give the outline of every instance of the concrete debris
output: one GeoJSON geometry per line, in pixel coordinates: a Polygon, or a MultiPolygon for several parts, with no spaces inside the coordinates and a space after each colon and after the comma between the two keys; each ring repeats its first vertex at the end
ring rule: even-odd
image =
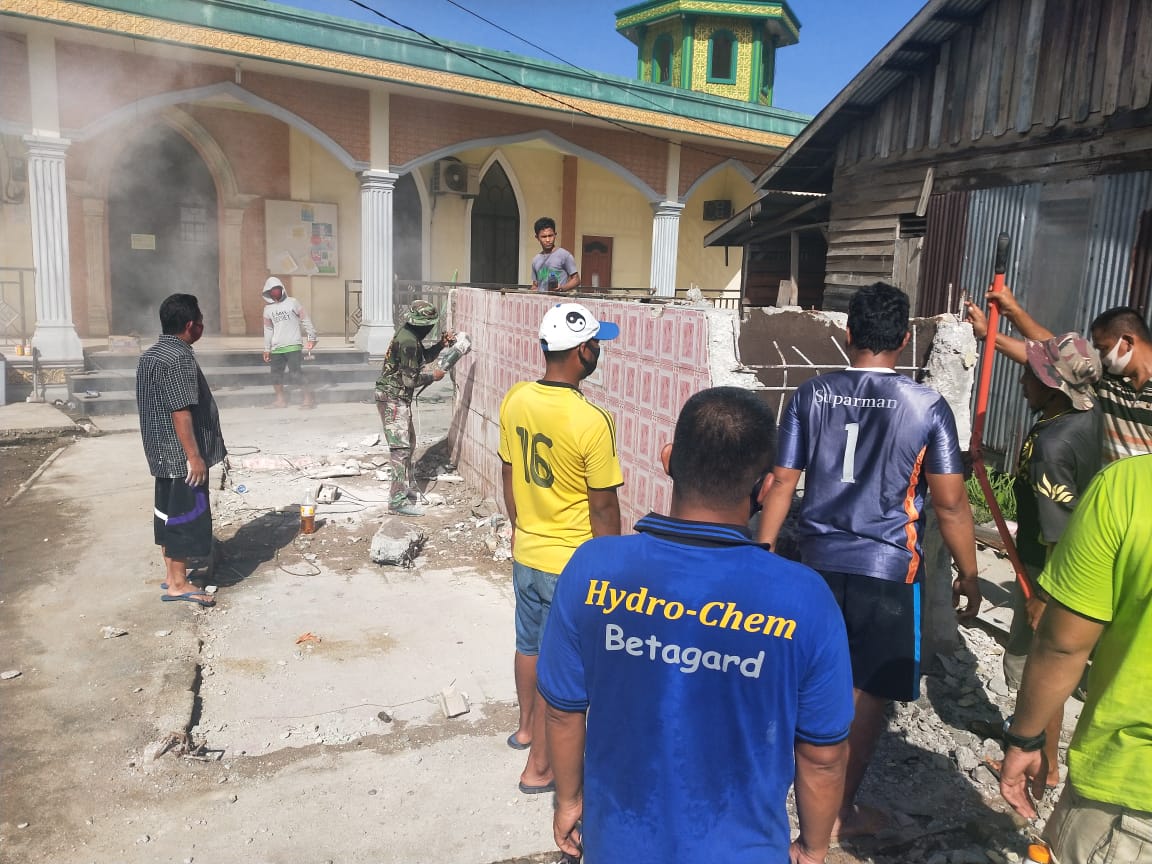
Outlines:
{"type": "Polygon", "coordinates": [[[369,556],[373,563],[406,567],[410,567],[418,555],[425,541],[425,533],[401,517],[386,517],[372,539],[369,556]]]}
{"type": "Polygon", "coordinates": [[[380,440],[380,433],[374,433],[367,436],[359,441],[359,446],[366,448],[376,446],[380,440]]]}
{"type": "Polygon", "coordinates": [[[388,466],[376,469],[374,475],[375,480],[383,482],[391,482],[392,478],[392,469],[388,466]]]}
{"type": "Polygon", "coordinates": [[[122,628],[111,626],[111,625],[102,627],[101,632],[104,639],[110,639],[120,637],[128,634],[128,630],[122,628]]]}
{"type": "Polygon", "coordinates": [[[434,477],[436,482],[454,483],[454,484],[466,482],[461,475],[455,473],[440,473],[434,477]]]}
{"type": "Polygon", "coordinates": [[[324,468],[309,472],[309,476],[314,479],[325,479],[339,477],[355,477],[360,476],[362,468],[357,460],[350,459],[341,465],[328,468],[324,468]]]}
{"type": "Polygon", "coordinates": [[[493,560],[500,561],[508,560],[512,557],[511,542],[513,531],[512,526],[502,514],[496,513],[482,520],[476,520],[479,526],[483,527],[486,533],[482,540],[493,556],[493,560]]]}
{"type": "Polygon", "coordinates": [[[440,706],[445,718],[450,719],[470,712],[470,706],[466,694],[456,690],[452,684],[440,691],[438,698],[440,706]]]}
{"type": "Polygon", "coordinates": [[[423,499],[426,504],[433,507],[446,505],[447,501],[444,495],[433,492],[424,494],[423,499]]]}
{"type": "Polygon", "coordinates": [[[11,680],[21,676],[22,672],[18,670],[8,670],[0,673],[0,680],[11,680]]]}

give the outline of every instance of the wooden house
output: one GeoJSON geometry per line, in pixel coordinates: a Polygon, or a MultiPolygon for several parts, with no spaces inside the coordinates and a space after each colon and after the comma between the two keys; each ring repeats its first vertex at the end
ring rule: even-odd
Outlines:
{"type": "MultiPolygon", "coordinates": [[[[1054,331],[1083,330],[1099,311],[1115,305],[1132,305],[1147,311],[1152,270],[1152,3],[1142,0],[930,0],[756,180],[765,196],[705,237],[709,245],[744,246],[744,302],[759,305],[776,302],[775,286],[763,287],[763,264],[789,249],[788,271],[799,276],[801,303],[842,310],[857,288],[884,279],[908,291],[920,316],[958,310],[963,292],[980,300],[990,280],[994,237],[1003,230],[1012,236],[1008,283],[1039,320],[1054,331]],[[802,250],[826,248],[821,267],[811,267],[805,285],[802,250]],[[824,196],[789,207],[780,205],[781,192],[824,196]]],[[[1012,453],[1024,421],[1013,369],[1002,363],[993,386],[1004,425],[988,430],[994,447],[1012,453]]]]}

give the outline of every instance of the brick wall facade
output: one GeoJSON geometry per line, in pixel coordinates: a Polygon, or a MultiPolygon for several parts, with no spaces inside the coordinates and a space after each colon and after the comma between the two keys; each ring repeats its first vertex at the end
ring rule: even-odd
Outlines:
{"type": "Polygon", "coordinates": [[[560,119],[548,120],[532,115],[498,111],[417,98],[393,96],[390,101],[390,154],[393,165],[402,165],[435,150],[469,140],[507,136],[525,132],[548,131],[572,143],[603,155],[629,170],[654,189],[663,190],[667,148],[659,141],[640,142],[634,134],[611,130],[598,130],[575,126],[560,119]]]}
{"type": "MultiPolygon", "coordinates": [[[[616,422],[619,453],[625,480],[619,497],[624,527],[628,532],[637,519],[652,510],[668,512],[672,484],[661,468],[658,455],[663,445],[671,441],[678,412],[693,393],[712,385],[709,339],[709,315],[700,309],[605,300],[580,300],[597,316],[620,324],[620,338],[603,344],[600,366],[596,374],[580,387],[591,400],[612,412],[616,422]]],[[[540,320],[555,297],[523,293],[505,294],[462,288],[453,293],[453,327],[470,335],[474,349],[455,366],[457,401],[449,439],[454,459],[465,479],[485,496],[501,501],[500,463],[497,454],[499,439],[499,407],[506,390],[518,381],[539,379],[545,368],[537,336],[540,320]]]]}

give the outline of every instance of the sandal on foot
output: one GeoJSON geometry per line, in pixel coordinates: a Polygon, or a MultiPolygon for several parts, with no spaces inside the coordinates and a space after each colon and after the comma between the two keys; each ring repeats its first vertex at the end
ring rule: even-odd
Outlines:
{"type": "Polygon", "coordinates": [[[201,591],[195,591],[177,595],[162,594],[161,598],[163,602],[185,601],[195,603],[200,606],[206,608],[214,606],[216,601],[210,597],[206,600],[200,598],[206,595],[201,591]]]}

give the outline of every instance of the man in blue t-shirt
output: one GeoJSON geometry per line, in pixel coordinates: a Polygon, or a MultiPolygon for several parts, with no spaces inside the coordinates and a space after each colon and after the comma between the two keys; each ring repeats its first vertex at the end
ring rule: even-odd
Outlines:
{"type": "Polygon", "coordinates": [[[559,578],[538,661],[538,687],[547,704],[548,745],[556,783],[555,837],[562,851],[594,861],[664,862],[823,862],[842,795],[847,736],[852,717],[851,679],[844,623],[830,591],[815,572],[775,555],[751,539],[744,526],[772,483],[775,425],[770,409],[750,391],[725,386],[698,392],[683,406],[672,443],[660,452],[664,469],[673,479],[671,516],[648,514],[636,524],[638,535],[594,538],[577,549],[559,578]],[[794,779],[800,834],[790,846],[786,796],[794,779]]]}
{"type": "Polygon", "coordinates": [[[773,543],[789,510],[802,472],[807,472],[799,520],[800,560],[823,575],[843,611],[849,638],[856,709],[849,746],[850,756],[843,802],[835,833],[838,838],[872,833],[886,826],[884,813],[855,805],[855,797],[885,723],[885,711],[891,700],[912,701],[919,696],[921,543],[918,529],[927,486],[943,539],[960,572],[953,584],[953,604],[967,598],[960,619],[973,619],[981,603],[971,510],[967,498],[954,417],[945,399],[937,392],[895,372],[897,358],[909,339],[909,300],[901,290],[880,281],[854,294],[848,312],[847,345],[852,367],[814,378],[797,388],[781,422],[779,455],[759,532],[760,542],[773,543]]]}

